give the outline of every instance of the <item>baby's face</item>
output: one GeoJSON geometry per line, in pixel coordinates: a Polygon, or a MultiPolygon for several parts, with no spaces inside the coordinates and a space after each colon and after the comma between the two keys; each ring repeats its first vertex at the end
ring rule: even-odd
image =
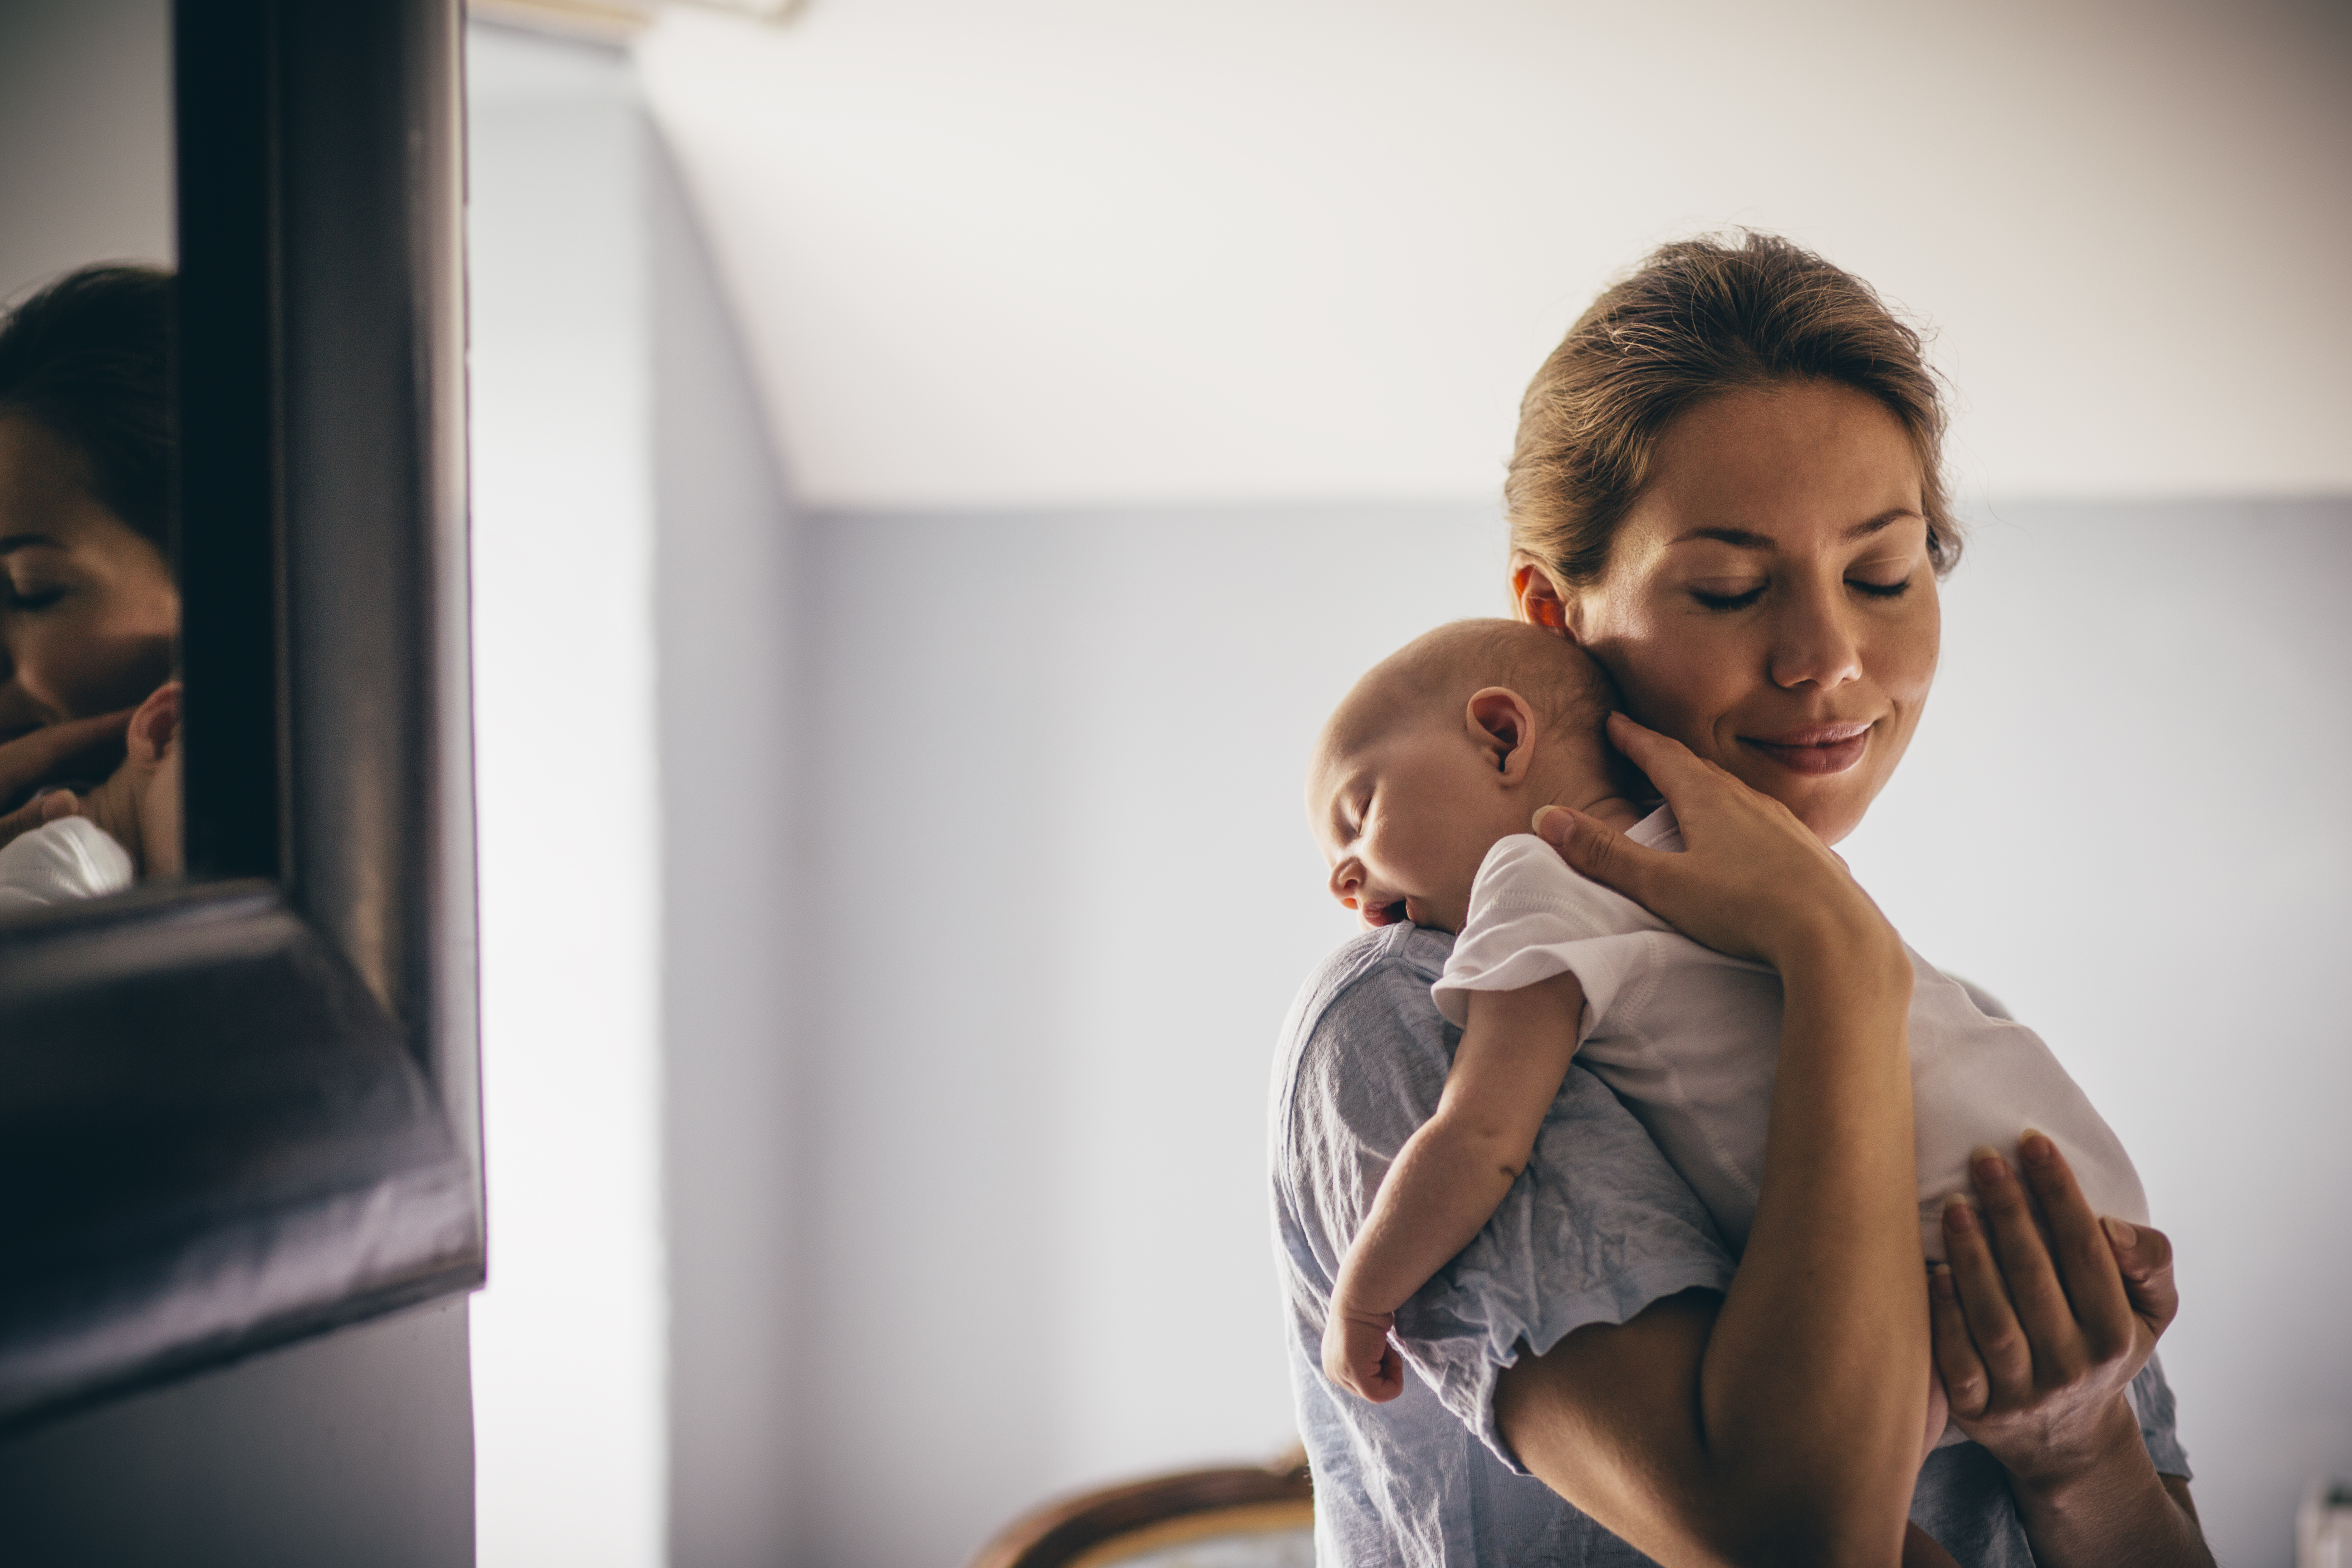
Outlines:
{"type": "Polygon", "coordinates": [[[1472,884],[1488,848],[1508,834],[1528,831],[1523,792],[1506,789],[1465,723],[1433,719],[1393,726],[1348,742],[1327,736],[1308,780],[1309,818],[1331,868],[1328,890],[1369,927],[1408,921],[1458,933],[1465,919],[1472,884]]]}

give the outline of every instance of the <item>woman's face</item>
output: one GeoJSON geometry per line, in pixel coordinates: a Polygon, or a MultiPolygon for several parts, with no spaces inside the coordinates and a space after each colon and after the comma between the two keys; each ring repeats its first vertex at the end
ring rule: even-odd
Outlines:
{"type": "Polygon", "coordinates": [[[79,452],[37,423],[19,414],[0,414],[0,742],[44,725],[134,707],[169,678],[180,611],[177,593],[161,552],[89,494],[79,452]]]}
{"type": "Polygon", "coordinates": [[[1858,824],[1906,749],[1933,680],[1941,633],[1937,582],[1928,558],[1919,467],[1901,424],[1876,399],[1837,384],[1810,381],[1720,394],[1680,415],[1658,440],[1652,475],[1614,540],[1602,577],[1588,588],[1564,590],[1523,557],[1513,572],[1522,618],[1564,628],[1613,674],[1633,715],[1785,804],[1826,843],[1836,843],[1858,824]]]}

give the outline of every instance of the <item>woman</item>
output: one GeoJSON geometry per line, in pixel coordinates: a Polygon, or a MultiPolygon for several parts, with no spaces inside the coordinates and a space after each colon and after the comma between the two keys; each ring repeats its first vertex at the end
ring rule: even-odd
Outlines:
{"type": "Polygon", "coordinates": [[[1690,1194],[1621,1106],[1580,1072],[1561,1089],[1524,1178],[1486,1231],[1399,1317],[1398,1338],[1423,1376],[1393,1405],[1365,1406],[1321,1383],[1313,1356],[1336,1263],[1395,1148],[1433,1108],[1450,1047],[1427,995],[1448,939],[1404,926],[1374,931],[1333,957],[1296,1008],[1276,1093],[1276,1195],[1302,1424],[1316,1468],[1322,1553],[1331,1562],[2206,1563],[2153,1345],[2174,1309],[2166,1242],[2152,1230],[2104,1232],[2047,1142],[2029,1142],[2024,1184],[1999,1160],[1979,1167],[1984,1215],[1947,1215],[1951,1269],[1929,1283],[1917,1256],[1906,1026],[1910,969],[1898,939],[1828,848],[1859,821],[1906,750],[1937,665],[1936,581],[1958,552],[1937,473],[1942,413],[1915,339],[1860,282],[1780,240],[1670,245],[1588,310],[1530,386],[1507,489],[1519,615],[1580,642],[1612,672],[1638,724],[1614,721],[1612,735],[1675,806],[1689,852],[1661,857],[1557,811],[1543,825],[1572,863],[1715,947],[1772,963],[1784,982],[1782,1047],[1756,1228],[1735,1268],[1690,1194]],[[1931,1348],[1967,1443],[1920,1457],[1931,1348]],[[2034,1227],[2027,1185],[2048,1219],[2057,1263],[2034,1227]]]}
{"type": "Polygon", "coordinates": [[[168,557],[170,279],[164,272],[134,267],[90,267],[68,275],[22,303],[0,328],[0,844],[37,824],[38,807],[25,797],[41,784],[101,780],[119,758],[131,711],[171,677],[180,605],[168,557]]]}

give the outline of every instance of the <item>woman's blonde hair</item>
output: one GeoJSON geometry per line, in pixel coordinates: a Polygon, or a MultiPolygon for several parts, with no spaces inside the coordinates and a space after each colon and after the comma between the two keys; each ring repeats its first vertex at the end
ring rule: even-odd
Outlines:
{"type": "Polygon", "coordinates": [[[1541,366],[1526,393],[1504,492],[1512,548],[1545,566],[1565,586],[1586,585],[1601,576],[1618,527],[1646,480],[1657,438],[1679,413],[1723,391],[1809,379],[1839,383],[1878,399],[1902,424],[1918,460],[1929,556],[1939,575],[1956,564],[1962,542],[1945,492],[1940,453],[1947,418],[1937,378],[1925,362],[1917,331],[1893,314],[1868,284],[1782,237],[1744,230],[1727,238],[1703,237],[1664,245],[1598,297],[1541,366]]]}

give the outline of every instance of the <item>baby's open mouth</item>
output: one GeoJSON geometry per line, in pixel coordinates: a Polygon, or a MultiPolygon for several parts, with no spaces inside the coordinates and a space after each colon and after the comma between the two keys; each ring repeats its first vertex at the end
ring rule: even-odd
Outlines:
{"type": "Polygon", "coordinates": [[[1400,900],[1378,907],[1367,903],[1362,910],[1362,918],[1367,926],[1379,927],[1407,922],[1409,919],[1406,901],[1400,900]]]}

